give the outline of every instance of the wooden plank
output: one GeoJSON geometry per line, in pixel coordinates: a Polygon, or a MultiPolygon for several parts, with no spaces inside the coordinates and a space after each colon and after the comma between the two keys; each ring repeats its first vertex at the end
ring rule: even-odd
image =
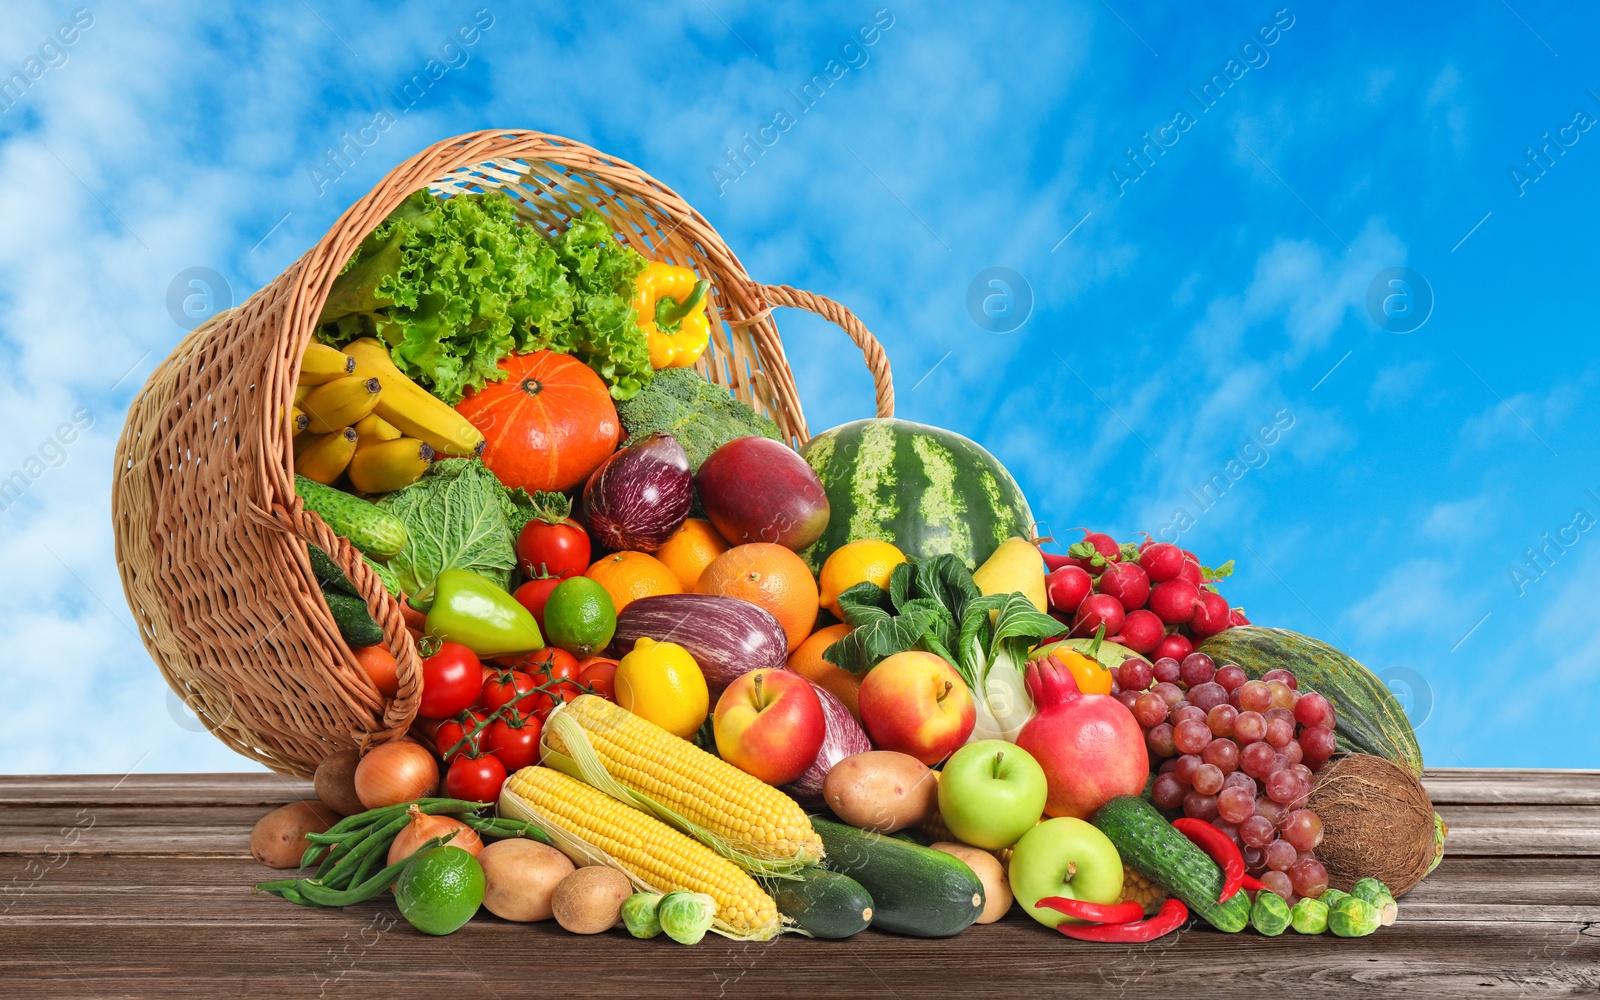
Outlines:
{"type": "Polygon", "coordinates": [[[1496,804],[1492,805],[1444,805],[1437,808],[1449,827],[1445,845],[1446,854],[1506,856],[1600,856],[1600,805],[1529,806],[1496,804]]]}
{"type": "Polygon", "coordinates": [[[1424,787],[1435,804],[1477,804],[1600,805],[1600,770],[1558,770],[1429,768],[1423,776],[1424,787]]]}
{"type": "Polygon", "coordinates": [[[190,806],[231,805],[272,807],[294,799],[315,797],[311,782],[268,772],[205,774],[51,775],[0,775],[0,808],[10,809],[55,806],[136,806],[159,807],[182,804],[190,806]]]}

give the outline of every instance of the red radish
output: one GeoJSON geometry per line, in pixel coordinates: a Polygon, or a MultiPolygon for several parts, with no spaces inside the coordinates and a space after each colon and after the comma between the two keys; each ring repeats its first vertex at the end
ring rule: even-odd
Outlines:
{"type": "Polygon", "coordinates": [[[1034,757],[1046,773],[1048,793],[1045,814],[1052,816],[1070,816],[1085,820],[1116,795],[1140,795],[1149,777],[1149,758],[1142,729],[1130,711],[1111,695],[1082,695],[1071,673],[1053,656],[1029,663],[1025,680],[1038,714],[1024,725],[1015,742],[1034,757]]]}
{"type": "Polygon", "coordinates": [[[1185,581],[1197,588],[1201,587],[1204,581],[1200,566],[1197,562],[1185,559],[1179,573],[1175,579],[1185,581]]]}
{"type": "Polygon", "coordinates": [[[1245,626],[1251,624],[1242,608],[1234,608],[1230,610],[1229,619],[1229,623],[1230,627],[1236,627],[1245,626]]]}
{"type": "Polygon", "coordinates": [[[1041,546],[1040,551],[1041,557],[1045,564],[1047,573],[1066,566],[1078,566],[1080,561],[1070,556],[1044,551],[1041,546]]]}
{"type": "Polygon", "coordinates": [[[1121,549],[1118,543],[1108,534],[1092,532],[1087,529],[1076,529],[1085,531],[1085,535],[1080,544],[1087,544],[1091,546],[1108,562],[1119,561],[1121,553],[1121,549]]]}
{"type": "Polygon", "coordinates": [[[1190,621],[1198,607],[1199,591],[1196,586],[1181,578],[1157,584],[1149,594],[1148,607],[1166,624],[1183,624],[1190,621]]]}
{"type": "Polygon", "coordinates": [[[1167,543],[1155,543],[1142,550],[1139,559],[1139,565],[1144,568],[1150,580],[1154,583],[1160,583],[1177,577],[1182,570],[1185,561],[1182,551],[1177,546],[1167,543]]]}
{"type": "Polygon", "coordinates": [[[1100,594],[1093,594],[1084,599],[1077,612],[1070,635],[1074,637],[1082,637],[1093,636],[1098,628],[1104,626],[1106,634],[1116,634],[1122,629],[1125,619],[1125,612],[1120,602],[1110,595],[1100,594]]]}
{"type": "Polygon", "coordinates": [[[1189,638],[1180,634],[1172,634],[1165,637],[1148,655],[1153,661],[1165,658],[1169,658],[1180,661],[1193,651],[1193,644],[1189,638]]]}
{"type": "Polygon", "coordinates": [[[1194,636],[1202,638],[1222,632],[1230,627],[1230,609],[1226,599],[1214,591],[1202,590],[1199,595],[1199,603],[1189,623],[1190,630],[1194,636]]]}
{"type": "Polygon", "coordinates": [[[1157,647],[1164,639],[1164,631],[1163,624],[1155,614],[1147,610],[1138,609],[1127,612],[1120,634],[1114,636],[1109,640],[1125,646],[1138,653],[1147,654],[1157,647]]]}
{"type": "Polygon", "coordinates": [[[1098,581],[1098,592],[1115,597],[1127,612],[1144,607],[1150,591],[1150,580],[1145,570],[1135,563],[1118,562],[1105,568],[1098,581]]]}
{"type": "Polygon", "coordinates": [[[1064,565],[1049,572],[1045,578],[1046,593],[1050,609],[1070,615],[1076,612],[1083,601],[1093,589],[1093,580],[1088,571],[1077,565],[1064,565]]]}

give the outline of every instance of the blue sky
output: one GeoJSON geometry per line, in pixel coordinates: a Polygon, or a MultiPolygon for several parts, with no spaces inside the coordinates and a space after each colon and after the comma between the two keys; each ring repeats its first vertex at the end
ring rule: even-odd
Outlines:
{"type": "MultiPolygon", "coordinates": [[[[390,167],[434,140],[482,128],[533,128],[576,138],[644,166],[703,211],[758,279],[806,287],[850,305],[884,342],[897,374],[900,416],[951,427],[983,442],[1010,467],[1049,526],[1175,533],[1207,563],[1238,560],[1224,592],[1257,621],[1318,635],[1358,656],[1404,691],[1432,765],[1600,767],[1600,739],[1587,711],[1599,670],[1600,497],[1594,248],[1600,168],[1600,41],[1595,24],[1554,3],[1486,2],[1438,12],[1365,3],[1328,11],[1274,4],[1142,9],[1130,4],[989,5],[981,12],[831,2],[781,14],[731,0],[652,5],[330,4],[125,3],[103,9],[23,1],[9,6],[0,71],[38,74],[0,102],[0,353],[7,371],[0,478],[33,470],[27,493],[0,513],[0,604],[10,628],[0,769],[11,772],[250,769],[176,707],[136,637],[111,557],[110,454],[130,399],[183,332],[167,305],[174,278],[192,267],[215,271],[212,306],[239,302],[289,264],[390,167]],[[783,110],[795,119],[734,178],[723,156],[783,110]],[[992,292],[1033,306],[1008,333],[968,307],[992,292]],[[325,150],[365,127],[376,140],[334,177],[325,150]],[[447,69],[404,111],[393,94],[433,59],[447,69]],[[803,112],[788,93],[831,73],[833,84],[803,112]],[[1015,272],[1009,289],[973,283],[991,267],[1015,272]],[[475,14],[481,28],[471,45],[444,46],[475,14]]],[[[786,312],[780,324],[814,430],[871,413],[871,384],[846,339],[826,323],[786,312]]]]}

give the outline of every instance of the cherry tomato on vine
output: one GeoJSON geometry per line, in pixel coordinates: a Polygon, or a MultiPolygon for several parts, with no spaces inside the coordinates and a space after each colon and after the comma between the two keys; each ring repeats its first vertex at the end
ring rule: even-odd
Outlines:
{"type": "Polygon", "coordinates": [[[445,780],[446,795],[454,798],[483,802],[496,802],[503,784],[507,777],[506,766],[494,755],[474,757],[460,755],[451,764],[445,780]]]}
{"type": "Polygon", "coordinates": [[[570,652],[554,647],[549,647],[526,654],[524,668],[539,686],[556,682],[555,686],[547,689],[552,698],[552,706],[555,696],[568,703],[584,692],[579,685],[581,672],[577,660],[570,652]]]}
{"type": "Polygon", "coordinates": [[[520,567],[525,575],[536,577],[542,575],[560,578],[584,573],[590,564],[591,545],[586,530],[570,517],[554,522],[535,517],[525,525],[519,533],[516,544],[516,551],[520,567]]]}
{"type": "Polygon", "coordinates": [[[470,707],[477,698],[482,686],[481,662],[473,651],[460,643],[445,641],[437,652],[423,661],[423,687],[418,714],[424,718],[447,719],[470,707]]]}
{"type": "Polygon", "coordinates": [[[489,726],[484,735],[484,749],[499,759],[509,773],[537,763],[539,757],[539,743],[543,725],[536,717],[509,719],[498,719],[489,726]]]}
{"type": "Polygon", "coordinates": [[[544,616],[545,607],[552,592],[563,578],[551,576],[531,579],[519,586],[512,596],[532,614],[542,631],[545,627],[544,616]]]}
{"type": "Polygon", "coordinates": [[[487,729],[483,730],[466,745],[449,756],[445,756],[450,749],[460,743],[465,735],[477,726],[485,718],[484,714],[473,711],[467,711],[457,718],[444,721],[439,724],[433,737],[437,752],[443,757],[446,763],[451,763],[463,753],[474,755],[479,754],[487,729]]]}
{"type": "Polygon", "coordinates": [[[615,676],[619,663],[615,660],[602,657],[589,657],[579,662],[580,673],[579,682],[593,689],[596,695],[610,701],[615,701],[615,676]]]}
{"type": "Polygon", "coordinates": [[[525,715],[536,709],[539,693],[534,691],[538,682],[529,674],[521,670],[507,669],[492,673],[484,682],[477,703],[478,707],[491,712],[511,702],[516,701],[515,711],[525,715]]]}

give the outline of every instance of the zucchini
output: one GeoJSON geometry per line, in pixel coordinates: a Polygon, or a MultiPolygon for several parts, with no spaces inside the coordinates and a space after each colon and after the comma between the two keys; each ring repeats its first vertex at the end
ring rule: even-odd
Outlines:
{"type": "Polygon", "coordinates": [[[1225,903],[1217,902],[1224,884],[1221,870],[1209,857],[1164,819],[1152,804],[1139,797],[1122,795],[1110,800],[1095,813],[1091,822],[1112,841],[1124,863],[1183,900],[1193,912],[1220,930],[1231,933],[1242,931],[1249,921],[1252,906],[1246,893],[1239,891],[1225,903]]]}
{"type": "Polygon", "coordinates": [[[382,642],[384,638],[382,628],[371,616],[363,600],[338,590],[324,589],[323,595],[343,640],[353,649],[372,645],[382,642]]]}
{"type": "Polygon", "coordinates": [[[318,514],[334,532],[346,538],[359,550],[375,559],[386,561],[399,553],[407,541],[407,529],[400,519],[365,500],[296,474],[296,492],[306,508],[318,514]]]}
{"type": "Polygon", "coordinates": [[[1363,665],[1329,645],[1290,630],[1241,625],[1205,639],[1197,649],[1210,655],[1217,664],[1233,663],[1241,667],[1251,679],[1258,679],[1270,669],[1287,669],[1295,675],[1301,691],[1313,690],[1327,697],[1335,706],[1337,746],[1341,751],[1367,753],[1388,759],[1421,777],[1424,761],[1413,728],[1397,698],[1388,686],[1363,665]]]}
{"type": "Polygon", "coordinates": [[[765,885],[782,915],[792,919],[798,928],[812,937],[822,939],[845,939],[867,928],[873,917],[873,899],[863,886],[851,877],[822,868],[805,868],[798,879],[765,879],[765,885]]]}
{"type": "Polygon", "coordinates": [[[984,908],[983,884],[969,866],[953,856],[895,838],[883,836],[819,816],[811,816],[812,826],[822,839],[825,849],[824,868],[852,877],[870,894],[874,907],[871,926],[916,937],[942,937],[954,935],[974,923],[984,908]]]}

